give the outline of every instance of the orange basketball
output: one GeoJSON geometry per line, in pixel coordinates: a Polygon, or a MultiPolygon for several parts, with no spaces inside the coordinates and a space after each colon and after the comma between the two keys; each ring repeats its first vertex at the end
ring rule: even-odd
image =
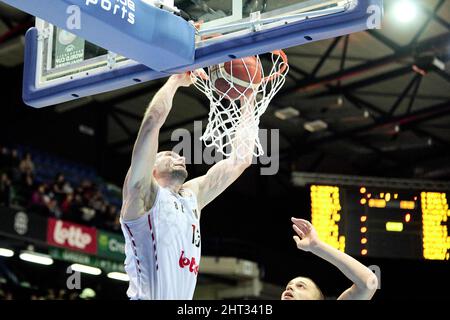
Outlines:
{"type": "Polygon", "coordinates": [[[253,56],[240,59],[237,59],[221,64],[215,66],[211,68],[210,76],[214,86],[220,95],[228,99],[233,100],[238,99],[242,94],[248,97],[253,94],[253,89],[261,84],[262,76],[262,68],[260,63],[256,57],[253,56]]]}

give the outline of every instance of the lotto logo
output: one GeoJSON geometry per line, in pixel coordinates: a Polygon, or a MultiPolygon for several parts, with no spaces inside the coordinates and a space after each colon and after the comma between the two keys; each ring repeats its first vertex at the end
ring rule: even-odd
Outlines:
{"type": "Polygon", "coordinates": [[[179,261],[179,264],[180,268],[184,269],[185,267],[189,266],[189,270],[190,272],[195,274],[196,276],[198,273],[199,265],[196,264],[195,256],[190,259],[186,257],[184,257],[184,251],[182,251],[181,254],[179,261]]]}

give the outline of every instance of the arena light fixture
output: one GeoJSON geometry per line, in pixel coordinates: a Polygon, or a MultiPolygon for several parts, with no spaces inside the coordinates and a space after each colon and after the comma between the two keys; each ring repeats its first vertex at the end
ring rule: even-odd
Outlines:
{"type": "Polygon", "coordinates": [[[107,277],[113,279],[123,281],[129,281],[129,278],[127,274],[119,272],[111,272],[107,274],[107,277]]]}
{"type": "Polygon", "coordinates": [[[12,257],[14,255],[14,251],[13,251],[9,249],[4,248],[0,248],[0,256],[7,257],[12,257]]]}
{"type": "Polygon", "coordinates": [[[50,256],[38,253],[32,252],[22,252],[19,256],[20,259],[25,261],[43,265],[51,265],[53,264],[53,260],[50,256]]]}
{"type": "Polygon", "coordinates": [[[275,111],[274,115],[278,118],[282,120],[286,120],[298,117],[300,114],[300,112],[296,109],[292,107],[287,107],[280,110],[275,111]]]}
{"type": "Polygon", "coordinates": [[[71,267],[72,270],[76,272],[79,272],[94,275],[99,275],[102,273],[100,269],[98,268],[80,264],[72,264],[71,267]]]}
{"type": "Polygon", "coordinates": [[[414,1],[408,0],[400,0],[395,3],[393,7],[393,12],[395,17],[399,22],[406,23],[413,21],[416,18],[418,9],[416,3],[415,5],[414,1]]]}
{"type": "Polygon", "coordinates": [[[326,130],[328,128],[328,124],[325,122],[321,120],[314,120],[316,121],[311,121],[304,123],[304,129],[312,133],[315,132],[326,130]]]}

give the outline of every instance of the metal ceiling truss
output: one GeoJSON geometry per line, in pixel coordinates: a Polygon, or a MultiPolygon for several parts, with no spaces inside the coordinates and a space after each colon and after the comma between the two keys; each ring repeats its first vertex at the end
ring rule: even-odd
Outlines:
{"type": "MultiPolygon", "coordinates": [[[[433,19],[450,31],[450,25],[436,14],[445,1],[439,0],[433,11],[426,9],[428,17],[408,44],[404,46],[399,45],[376,30],[366,31],[373,37],[391,49],[393,53],[383,57],[362,63],[356,66],[344,69],[346,54],[346,44],[343,49],[339,71],[323,76],[317,77],[318,72],[330,57],[331,53],[342,38],[335,39],[328,47],[310,74],[297,82],[296,86],[283,90],[275,99],[279,100],[289,95],[306,91],[323,86],[326,90],[309,96],[309,98],[316,98],[330,95],[341,94],[359,109],[370,110],[375,123],[339,132],[329,126],[328,130],[331,134],[325,137],[309,139],[306,143],[300,138],[292,146],[297,156],[303,155],[316,149],[318,145],[347,138],[352,143],[358,144],[370,150],[388,160],[399,162],[356,136],[361,134],[385,126],[393,126],[400,125],[402,130],[412,130],[422,136],[426,136],[443,145],[450,147],[450,142],[426,131],[416,127],[420,123],[450,114],[450,101],[441,102],[433,106],[413,112],[413,108],[423,77],[420,73],[415,73],[402,92],[387,112],[352,94],[355,90],[412,73],[415,59],[428,52],[435,52],[449,45],[450,33],[443,34],[417,42],[433,19]],[[384,72],[343,86],[339,85],[342,80],[351,78],[383,67],[395,63],[400,63],[409,58],[411,62],[396,69],[384,72]],[[398,108],[408,96],[410,100],[405,114],[393,116],[398,108]],[[331,85],[337,82],[338,85],[331,85]]],[[[429,71],[434,72],[450,83],[450,75],[444,71],[434,67],[430,67],[429,71]]],[[[445,63],[450,57],[443,57],[445,63]]],[[[280,107],[281,103],[275,102],[280,107]]]]}
{"type": "MultiPolygon", "coordinates": [[[[401,47],[394,53],[383,57],[362,63],[356,66],[352,67],[326,75],[318,77],[306,77],[302,80],[297,82],[296,86],[282,90],[276,97],[276,99],[280,99],[292,94],[303,92],[341,80],[348,79],[371,71],[375,71],[380,68],[394,63],[398,63],[407,58],[414,59],[418,54],[440,49],[445,47],[449,44],[450,32],[449,32],[422,41],[414,45],[408,45],[401,47]]],[[[334,86],[328,90],[319,95],[336,94],[336,89],[334,86]]],[[[409,66],[397,70],[399,74],[401,69],[403,72],[412,71],[411,67],[409,66]]],[[[353,87],[363,87],[358,82],[352,83],[353,87]]],[[[383,81],[383,73],[377,78],[379,81],[383,81]]],[[[395,76],[396,75],[395,71],[390,71],[390,73],[395,72],[390,76],[395,76]]],[[[364,83],[366,79],[360,81],[364,83]]],[[[376,83],[374,80],[371,84],[376,83]]]]}
{"type": "Polygon", "coordinates": [[[295,186],[305,186],[313,184],[328,185],[334,186],[373,187],[393,189],[418,190],[424,191],[445,190],[450,190],[450,182],[445,181],[423,180],[388,178],[370,177],[343,175],[321,174],[302,172],[292,172],[292,180],[295,186]]]}

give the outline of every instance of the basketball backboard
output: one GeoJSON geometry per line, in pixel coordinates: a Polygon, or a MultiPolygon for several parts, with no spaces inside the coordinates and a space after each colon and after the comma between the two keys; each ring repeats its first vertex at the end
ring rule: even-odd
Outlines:
{"type": "Polygon", "coordinates": [[[197,21],[202,21],[200,31],[200,35],[210,39],[201,41],[203,40],[197,38],[196,45],[197,48],[211,43],[217,41],[222,41],[248,33],[258,32],[271,29],[291,23],[326,16],[335,15],[339,13],[350,12],[357,6],[358,0],[242,0],[190,0],[188,1],[174,1],[179,9],[187,13],[192,20],[197,21]]]}
{"type": "MultiPolygon", "coordinates": [[[[335,37],[376,27],[369,24],[369,18],[375,14],[382,15],[382,0],[178,0],[174,0],[175,11],[181,12],[181,16],[190,20],[190,24],[178,26],[185,29],[193,28],[195,35],[192,45],[194,49],[193,56],[181,59],[175,63],[168,56],[166,69],[160,55],[156,55],[159,61],[152,61],[152,54],[151,50],[141,59],[135,61],[83,40],[77,30],[71,30],[72,34],[40,19],[36,19],[36,27],[27,32],[26,43],[24,86],[24,101],[34,107],[42,107],[116,89],[182,72],[225,62],[235,58],[265,53],[273,50],[286,48],[306,43],[335,37]],[[198,30],[194,29],[194,22],[203,21],[198,30]],[[152,68],[154,62],[158,68],[152,68]]],[[[176,29],[165,32],[165,37],[157,39],[158,43],[172,41],[171,35],[178,33],[176,29]]],[[[123,40],[124,48],[120,53],[125,55],[127,42],[123,40]]],[[[86,3],[103,3],[98,0],[86,0],[86,3]]],[[[13,4],[20,0],[1,0],[13,4]]],[[[83,32],[89,36],[96,31],[83,32]]],[[[119,39],[115,39],[113,45],[120,43],[119,39]]],[[[45,19],[50,21],[53,15],[49,15],[45,19]]],[[[74,0],[57,0],[68,3],[74,0]]],[[[133,0],[116,0],[121,3],[133,0]]],[[[188,34],[190,30],[179,30],[188,34]]],[[[173,15],[177,20],[182,17],[173,15]]]]}

